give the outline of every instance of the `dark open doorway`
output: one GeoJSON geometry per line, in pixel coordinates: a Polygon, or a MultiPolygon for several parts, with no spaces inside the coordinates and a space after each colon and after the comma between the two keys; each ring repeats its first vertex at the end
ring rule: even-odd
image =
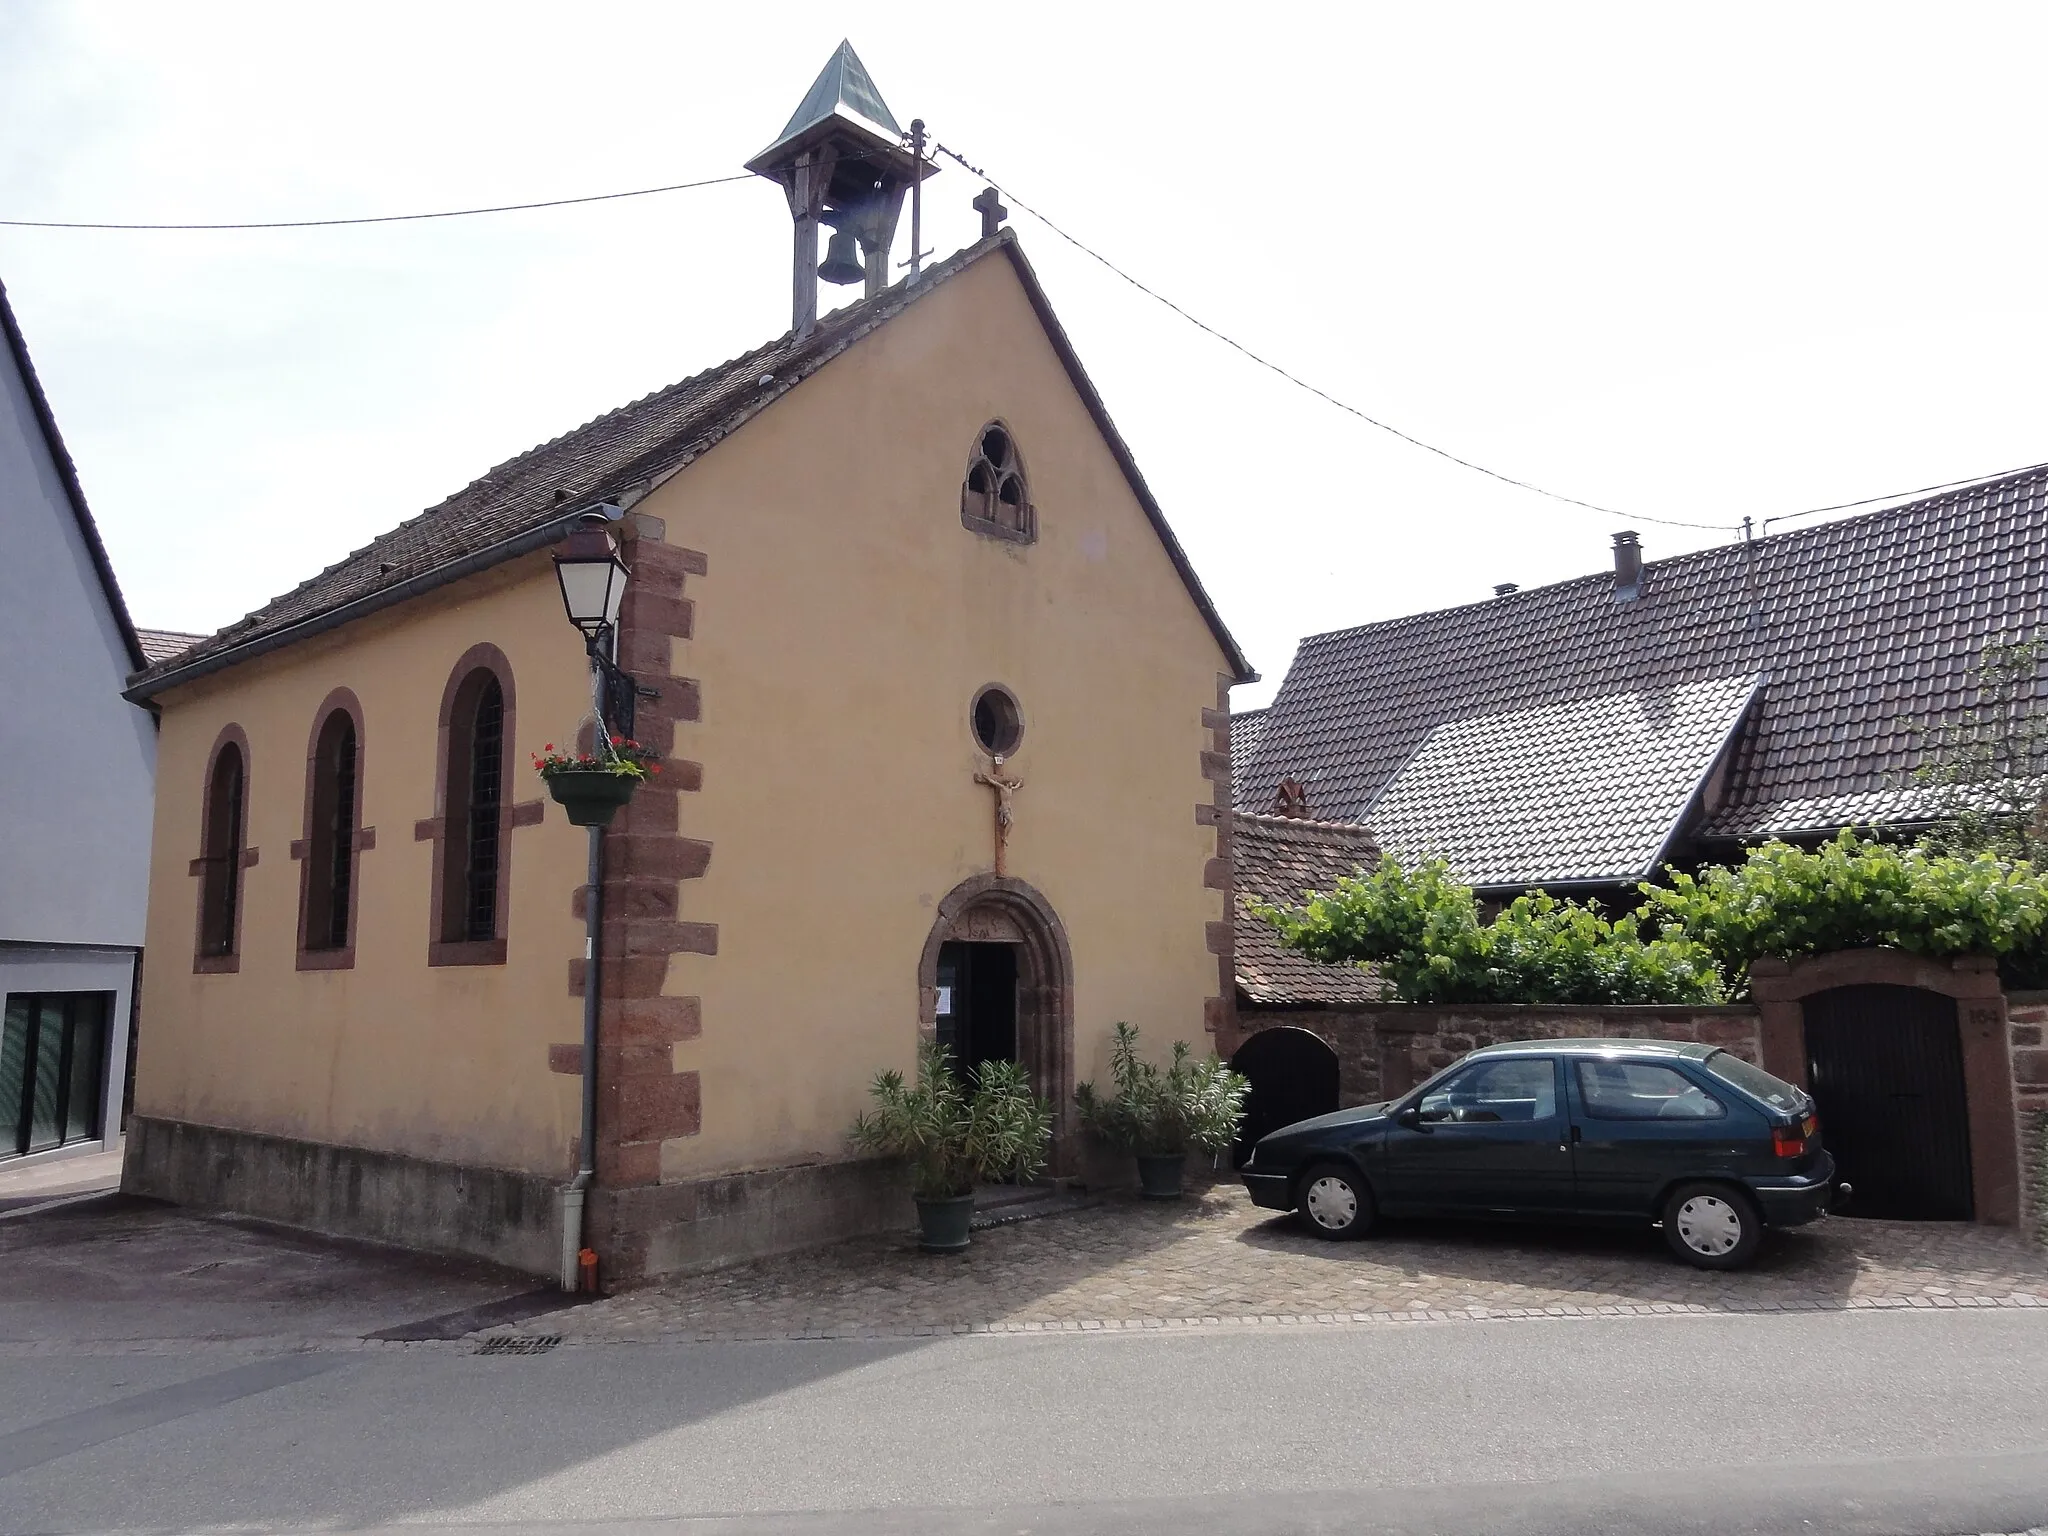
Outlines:
{"type": "Polygon", "coordinates": [[[1018,945],[1008,943],[946,942],[939,951],[937,980],[939,999],[936,1023],[939,1042],[949,1049],[963,1074],[989,1060],[1011,1061],[1018,1060],[1018,945]]]}
{"type": "Polygon", "coordinates": [[[1816,993],[1803,999],[1809,1085],[1817,1105],[1824,1143],[1834,1156],[1840,1176],[1854,1186],[1849,1215],[1912,1220],[1971,1220],[1974,1212],[1968,1112],[1956,1004],[1952,998],[1918,988],[1893,985],[1851,985],[1816,993]]]}
{"type": "Polygon", "coordinates": [[[1339,1061],[1333,1049],[1317,1035],[1297,1027],[1278,1027],[1262,1030],[1250,1037],[1233,1056],[1230,1065],[1252,1083],[1233,1153],[1233,1166],[1242,1166],[1259,1138],[1286,1125],[1336,1110],[1339,1106],[1339,1061]]]}

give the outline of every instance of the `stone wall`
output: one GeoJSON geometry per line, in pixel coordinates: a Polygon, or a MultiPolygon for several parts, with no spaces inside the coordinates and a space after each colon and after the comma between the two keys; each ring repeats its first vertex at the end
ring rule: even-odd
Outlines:
{"type": "Polygon", "coordinates": [[[1289,1027],[1307,1030],[1327,1042],[1338,1056],[1340,1105],[1355,1105],[1398,1094],[1470,1051],[1495,1044],[1536,1039],[1611,1037],[1699,1041],[1721,1046],[1753,1062],[1760,1059],[1759,1016],[1754,1008],[1731,1005],[1709,1007],[1378,1004],[1364,1007],[1269,1009],[1240,1006],[1234,1031],[1218,1031],[1218,1050],[1228,1058],[1250,1036],[1266,1028],[1289,1027]]]}

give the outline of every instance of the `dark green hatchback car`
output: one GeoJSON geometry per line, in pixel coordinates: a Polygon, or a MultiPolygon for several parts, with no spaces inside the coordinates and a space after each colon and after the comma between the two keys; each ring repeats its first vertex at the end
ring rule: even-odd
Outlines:
{"type": "Polygon", "coordinates": [[[1660,1224],[1676,1255],[1702,1268],[1735,1269],[1752,1259],[1765,1228],[1814,1221],[1848,1193],[1823,1145],[1811,1098],[1804,1091],[1717,1047],[1692,1043],[1584,1038],[1494,1046],[1466,1056],[1399,1099],[1336,1112],[1282,1128],[1261,1139],[1239,1172],[1257,1205],[1300,1212],[1311,1232],[1338,1239],[1364,1235],[1379,1214],[1660,1224]]]}

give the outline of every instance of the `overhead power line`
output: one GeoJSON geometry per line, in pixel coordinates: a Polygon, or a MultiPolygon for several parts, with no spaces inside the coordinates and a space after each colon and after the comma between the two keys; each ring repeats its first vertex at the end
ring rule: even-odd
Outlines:
{"type": "MultiPolygon", "coordinates": [[[[1627,512],[1566,495],[1481,465],[1421,439],[1363,411],[1298,376],[1213,327],[1109,260],[946,145],[935,143],[934,148],[992,186],[1011,203],[1133,287],[1260,366],[1335,407],[1432,454],[1496,480],[1566,504],[1627,520],[1707,531],[1747,533],[1748,518],[1737,524],[1715,524],[1659,517],[1639,512],[1627,512]]],[[[1884,503],[1902,503],[1919,496],[1951,490],[2020,472],[2014,469],[1781,514],[1763,520],[1763,528],[1782,521],[1884,503]]]]}
{"type": "Polygon", "coordinates": [[[0,227],[89,230],[166,231],[224,231],[317,228],[410,222],[552,208],[648,196],[754,179],[748,172],[686,183],[583,196],[515,204],[390,215],[300,220],[198,223],[92,222],[0,219],[0,227]]]}
{"type": "Polygon", "coordinates": [[[1625,520],[1720,532],[1738,532],[1741,525],[1694,522],[1623,511],[1558,492],[1487,467],[1417,437],[1342,400],[1217,329],[1147,285],[1072,234],[944,144],[933,147],[994,187],[1003,197],[1134,288],[1169,309],[1204,332],[1288,382],[1376,428],[1450,462],[1506,484],[1569,505],[1625,520]]]}
{"type": "Polygon", "coordinates": [[[1765,518],[1762,525],[1767,529],[1771,524],[1832,511],[1841,511],[1881,503],[1906,502],[1918,497],[1954,490],[2038,468],[2041,465],[2025,465],[1987,475],[1979,475],[1939,483],[1910,490],[1869,497],[1765,518]]]}
{"type": "MultiPolygon", "coordinates": [[[[1356,407],[1283,367],[1204,321],[1143,282],[1074,235],[947,145],[931,146],[989,184],[1013,204],[1127,284],[1263,368],[1342,411],[1431,454],[1505,484],[1566,504],[1612,517],[1658,525],[1718,532],[1745,532],[1749,522],[1718,524],[1667,518],[1609,507],[1565,494],[1495,470],[1437,446],[1356,407]]],[[[752,180],[749,172],[683,183],[522,203],[388,215],[295,220],[215,222],[139,222],[0,219],[0,227],[67,230],[196,232],[326,228],[413,222],[584,205],[663,194],[752,180]]],[[[1885,503],[1901,502],[2020,472],[2011,470],[1775,515],[1762,521],[1762,527],[1803,517],[1885,503]]]]}

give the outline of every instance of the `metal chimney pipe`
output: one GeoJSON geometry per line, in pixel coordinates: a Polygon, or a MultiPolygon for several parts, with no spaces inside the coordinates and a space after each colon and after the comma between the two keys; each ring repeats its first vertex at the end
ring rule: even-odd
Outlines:
{"type": "Polygon", "coordinates": [[[1614,596],[1616,601],[1632,601],[1639,595],[1642,579],[1642,557],[1638,534],[1634,531],[1622,531],[1613,534],[1613,550],[1615,574],[1614,596]]]}

